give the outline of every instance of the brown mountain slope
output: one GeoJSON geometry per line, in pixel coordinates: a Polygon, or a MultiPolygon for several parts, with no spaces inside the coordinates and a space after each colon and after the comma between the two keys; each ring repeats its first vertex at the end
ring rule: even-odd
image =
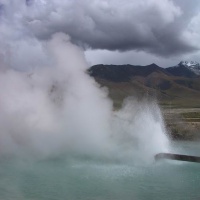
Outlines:
{"type": "Polygon", "coordinates": [[[199,133],[200,129],[200,77],[184,67],[175,67],[168,70],[163,69],[155,65],[150,65],[145,67],[137,66],[123,65],[125,66],[105,66],[101,65],[89,70],[89,74],[94,77],[101,86],[106,86],[109,90],[109,95],[113,100],[115,109],[119,108],[126,97],[133,96],[140,99],[143,98],[155,98],[162,105],[162,109],[168,132],[171,138],[184,140],[199,139],[200,137],[199,133]]]}
{"type": "Polygon", "coordinates": [[[129,65],[123,68],[123,66],[115,68],[113,65],[111,68],[100,65],[102,67],[96,67],[92,74],[90,71],[90,75],[93,76],[100,85],[108,87],[110,96],[114,101],[114,105],[119,108],[124,98],[130,96],[134,96],[140,98],[145,97],[152,98],[156,98],[160,104],[165,105],[169,105],[175,107],[200,107],[200,77],[198,76],[188,78],[186,73],[184,76],[175,76],[165,71],[165,69],[159,67],[155,64],[143,67],[133,66],[133,68],[129,65]],[[124,70],[124,73],[120,73],[124,70]]]}

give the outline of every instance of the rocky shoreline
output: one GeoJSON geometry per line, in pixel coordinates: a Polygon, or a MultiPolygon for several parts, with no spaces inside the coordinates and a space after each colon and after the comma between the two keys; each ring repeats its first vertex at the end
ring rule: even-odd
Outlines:
{"type": "Polygon", "coordinates": [[[189,108],[165,109],[164,107],[163,112],[163,114],[167,129],[169,134],[172,139],[177,140],[195,140],[200,139],[200,108],[189,108]]]}

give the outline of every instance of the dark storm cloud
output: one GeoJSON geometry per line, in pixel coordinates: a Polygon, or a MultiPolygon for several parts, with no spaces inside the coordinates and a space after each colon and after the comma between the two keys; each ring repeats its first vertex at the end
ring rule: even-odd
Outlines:
{"type": "Polygon", "coordinates": [[[187,1],[172,0],[164,0],[160,1],[156,0],[108,0],[64,0],[66,1],[56,0],[49,1],[43,0],[27,0],[25,1],[29,6],[24,7],[20,0],[15,4],[10,0],[6,7],[11,8],[20,21],[20,27],[26,34],[29,33],[40,39],[46,39],[56,32],[64,32],[71,36],[73,42],[86,48],[125,51],[132,50],[143,51],[163,56],[178,55],[198,50],[197,46],[186,38],[185,34],[188,24],[197,11],[194,4],[190,4],[191,9],[187,9],[187,1]],[[193,10],[193,13],[187,10],[193,10]]]}

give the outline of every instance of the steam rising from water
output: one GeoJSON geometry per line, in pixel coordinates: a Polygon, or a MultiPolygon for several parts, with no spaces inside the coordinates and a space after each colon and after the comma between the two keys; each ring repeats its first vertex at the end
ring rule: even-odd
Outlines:
{"type": "Polygon", "coordinates": [[[155,153],[167,151],[168,145],[168,140],[165,134],[165,129],[160,110],[156,103],[144,101],[142,102],[132,99],[127,99],[120,111],[113,111],[112,102],[108,97],[108,93],[106,88],[101,88],[86,72],[88,65],[85,60],[83,51],[76,46],[70,43],[70,38],[66,35],[60,33],[53,36],[51,40],[44,42],[35,41],[40,50],[41,54],[24,54],[16,52],[11,55],[12,61],[1,64],[0,79],[0,125],[1,129],[0,136],[0,155],[26,156],[40,159],[62,155],[69,155],[73,154],[93,156],[100,156],[108,159],[131,160],[139,159],[148,160],[152,158],[155,153]],[[27,69],[20,70],[20,63],[27,63],[27,69]],[[15,61],[17,66],[15,69],[13,61],[15,61]]]}

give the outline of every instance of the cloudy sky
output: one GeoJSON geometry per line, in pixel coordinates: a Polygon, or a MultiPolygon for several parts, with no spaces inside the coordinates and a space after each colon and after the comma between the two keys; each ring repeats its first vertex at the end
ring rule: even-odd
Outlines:
{"type": "Polygon", "coordinates": [[[100,63],[109,64],[138,64],[142,65],[155,63],[163,67],[173,66],[182,60],[192,60],[200,62],[200,0],[50,0],[0,0],[0,59],[1,65],[8,63],[12,66],[13,54],[11,59],[11,52],[15,52],[15,56],[22,55],[30,61],[23,59],[19,65],[25,65],[30,62],[31,56],[33,65],[43,61],[36,59],[38,54],[42,54],[40,43],[37,41],[44,41],[49,39],[55,32],[63,32],[67,34],[71,37],[72,42],[78,45],[84,49],[87,60],[91,65],[100,63]]]}

